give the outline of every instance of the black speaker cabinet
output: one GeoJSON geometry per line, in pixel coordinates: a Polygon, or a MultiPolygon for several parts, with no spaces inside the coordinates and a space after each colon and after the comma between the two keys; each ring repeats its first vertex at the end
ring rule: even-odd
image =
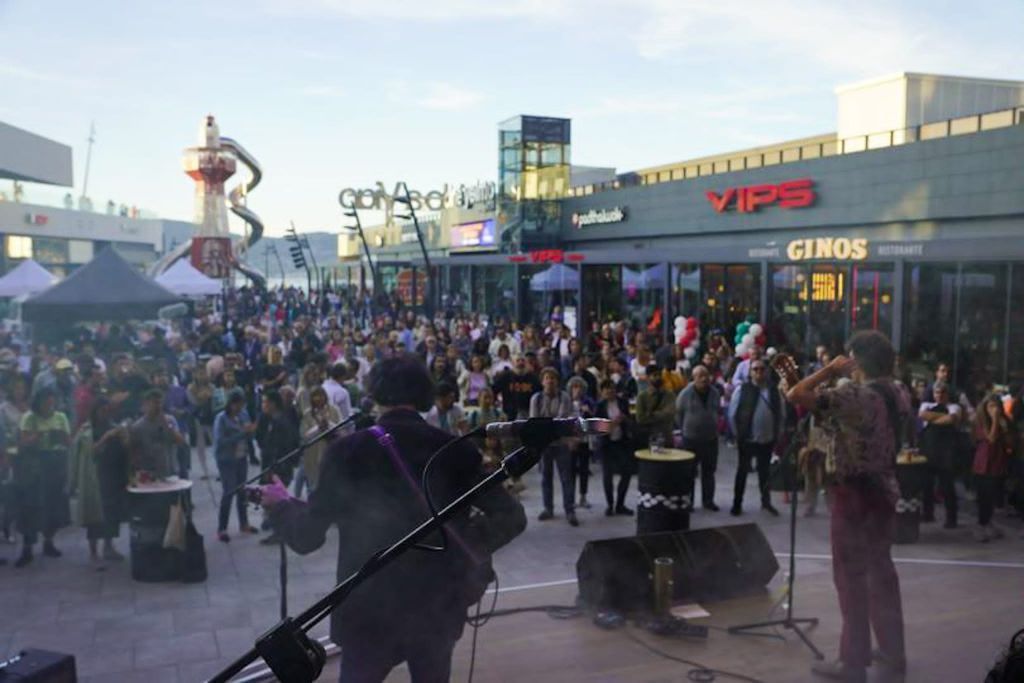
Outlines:
{"type": "Polygon", "coordinates": [[[577,577],[581,601],[589,607],[630,612],[651,610],[653,602],[652,575],[654,558],[667,557],[673,558],[674,600],[692,600],[710,602],[751,594],[765,588],[779,569],[777,559],[759,527],[755,523],[660,533],[587,542],[577,562],[577,577]]]}
{"type": "Polygon", "coordinates": [[[5,661],[0,661],[0,683],[76,683],[77,679],[75,661],[73,656],[49,651],[29,648],[22,651],[5,661]]]}

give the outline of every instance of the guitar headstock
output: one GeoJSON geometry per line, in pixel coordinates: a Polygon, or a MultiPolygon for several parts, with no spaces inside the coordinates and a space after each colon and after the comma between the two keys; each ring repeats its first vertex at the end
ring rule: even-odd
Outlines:
{"type": "Polygon", "coordinates": [[[771,366],[779,376],[781,381],[780,383],[781,387],[784,391],[789,389],[796,385],[800,380],[800,374],[797,366],[791,355],[784,353],[777,353],[770,361],[771,366]]]}

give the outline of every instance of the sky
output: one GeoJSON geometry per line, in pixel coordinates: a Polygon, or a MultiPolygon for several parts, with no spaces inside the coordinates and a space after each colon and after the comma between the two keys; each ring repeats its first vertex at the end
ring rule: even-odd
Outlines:
{"type": "MultiPolygon", "coordinates": [[[[497,179],[497,122],[520,113],[572,117],[572,162],[581,165],[612,166],[624,171],[835,130],[835,86],[904,70],[1024,80],[1020,48],[1024,27],[1024,0],[955,1],[643,0],[177,0],[173,2],[0,0],[0,120],[73,146],[75,195],[81,194],[90,122],[96,129],[88,193],[98,207],[109,199],[146,209],[164,217],[190,220],[193,209],[192,182],[181,172],[182,149],[197,144],[200,121],[214,113],[224,135],[240,141],[262,165],[265,180],[249,197],[249,207],[265,220],[269,234],[281,234],[292,220],[302,230],[336,229],[343,222],[336,199],[341,188],[392,187],[399,179],[424,192],[450,184],[497,179]]],[[[29,185],[25,200],[58,200],[68,190],[29,185]]]]}

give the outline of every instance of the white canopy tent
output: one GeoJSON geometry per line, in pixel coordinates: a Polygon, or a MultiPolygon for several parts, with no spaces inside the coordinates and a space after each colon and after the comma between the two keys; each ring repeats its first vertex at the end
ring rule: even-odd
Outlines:
{"type": "Polygon", "coordinates": [[[195,268],[186,259],[180,259],[163,273],[156,277],[155,281],[169,291],[180,296],[197,297],[220,294],[223,288],[222,283],[218,280],[206,276],[195,268]]]}
{"type": "Polygon", "coordinates": [[[542,292],[573,290],[580,288],[580,276],[579,271],[563,264],[555,263],[550,268],[532,275],[530,279],[530,290],[542,292]]]}
{"type": "Polygon", "coordinates": [[[0,297],[17,297],[39,293],[47,289],[57,282],[57,277],[52,274],[32,259],[27,259],[21,263],[0,279],[0,297]]]}

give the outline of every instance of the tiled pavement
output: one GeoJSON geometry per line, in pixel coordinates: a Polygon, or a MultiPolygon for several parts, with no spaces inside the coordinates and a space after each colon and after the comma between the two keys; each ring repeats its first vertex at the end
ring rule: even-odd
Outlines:
{"type": "MultiPolygon", "coordinates": [[[[189,682],[202,680],[252,645],[254,636],[276,621],[278,615],[277,550],[259,545],[256,538],[233,537],[231,544],[221,544],[214,537],[218,483],[198,482],[194,496],[197,526],[206,537],[209,580],[199,585],[133,583],[126,564],[109,565],[100,573],[89,565],[84,531],[65,529],[57,538],[65,557],[59,559],[39,558],[27,569],[0,568],[0,655],[8,655],[27,645],[75,654],[81,681],[189,682]]],[[[523,500],[532,521],[525,534],[499,553],[495,560],[503,588],[560,581],[574,577],[576,559],[585,540],[630,535],[633,531],[633,519],[604,516],[599,473],[591,481],[592,509],[580,511],[581,527],[571,529],[560,515],[550,522],[536,523],[540,494],[537,473],[531,473],[523,500]]],[[[1024,541],[1019,539],[1019,521],[1005,522],[1013,532],[1005,541],[983,545],[971,542],[968,517],[963,529],[946,533],[932,525],[924,527],[921,544],[896,548],[899,558],[1024,563],[1024,541]]],[[[907,604],[927,609],[930,600],[977,591],[999,603],[1006,588],[1006,576],[989,584],[984,573],[963,566],[900,564],[907,604]],[[914,594],[927,585],[928,595],[914,594]]],[[[324,549],[310,556],[289,555],[289,599],[294,614],[333,586],[337,547],[333,535],[324,549]]],[[[834,616],[835,606],[827,561],[807,558],[798,564],[799,575],[813,590],[806,604],[834,616]]],[[[738,521],[728,515],[735,452],[723,449],[718,491],[722,512],[694,514],[693,527],[727,524],[738,521]]],[[[739,521],[758,521],[777,553],[788,550],[786,517],[772,518],[754,509],[756,476],[748,481],[748,512],[739,521]]],[[[799,520],[798,552],[811,555],[828,553],[828,516],[799,520]]],[[[1001,641],[1007,634],[1000,623],[963,623],[962,628],[987,642],[1001,641]]],[[[1005,596],[1007,606],[1023,615],[1024,569],[1005,569],[1020,586],[1005,596]]],[[[456,657],[456,680],[465,679],[465,641],[456,657]]],[[[535,604],[528,590],[507,595],[512,602],[535,604]]],[[[572,586],[555,588],[561,601],[571,599],[572,586]]],[[[0,546],[0,557],[14,558],[16,547],[0,546]]],[[[492,672],[488,680],[515,680],[520,677],[492,672]]],[[[123,528],[119,547],[127,553],[126,532],[123,528]]],[[[654,680],[637,671],[635,680],[654,680]]],[[[552,673],[551,680],[570,680],[552,673]]],[[[823,647],[835,646],[833,636],[823,647]]],[[[314,633],[326,633],[323,624],[314,633]]],[[[908,623],[914,618],[908,606],[908,623]]],[[[975,656],[990,658],[988,651],[975,656]]]]}

